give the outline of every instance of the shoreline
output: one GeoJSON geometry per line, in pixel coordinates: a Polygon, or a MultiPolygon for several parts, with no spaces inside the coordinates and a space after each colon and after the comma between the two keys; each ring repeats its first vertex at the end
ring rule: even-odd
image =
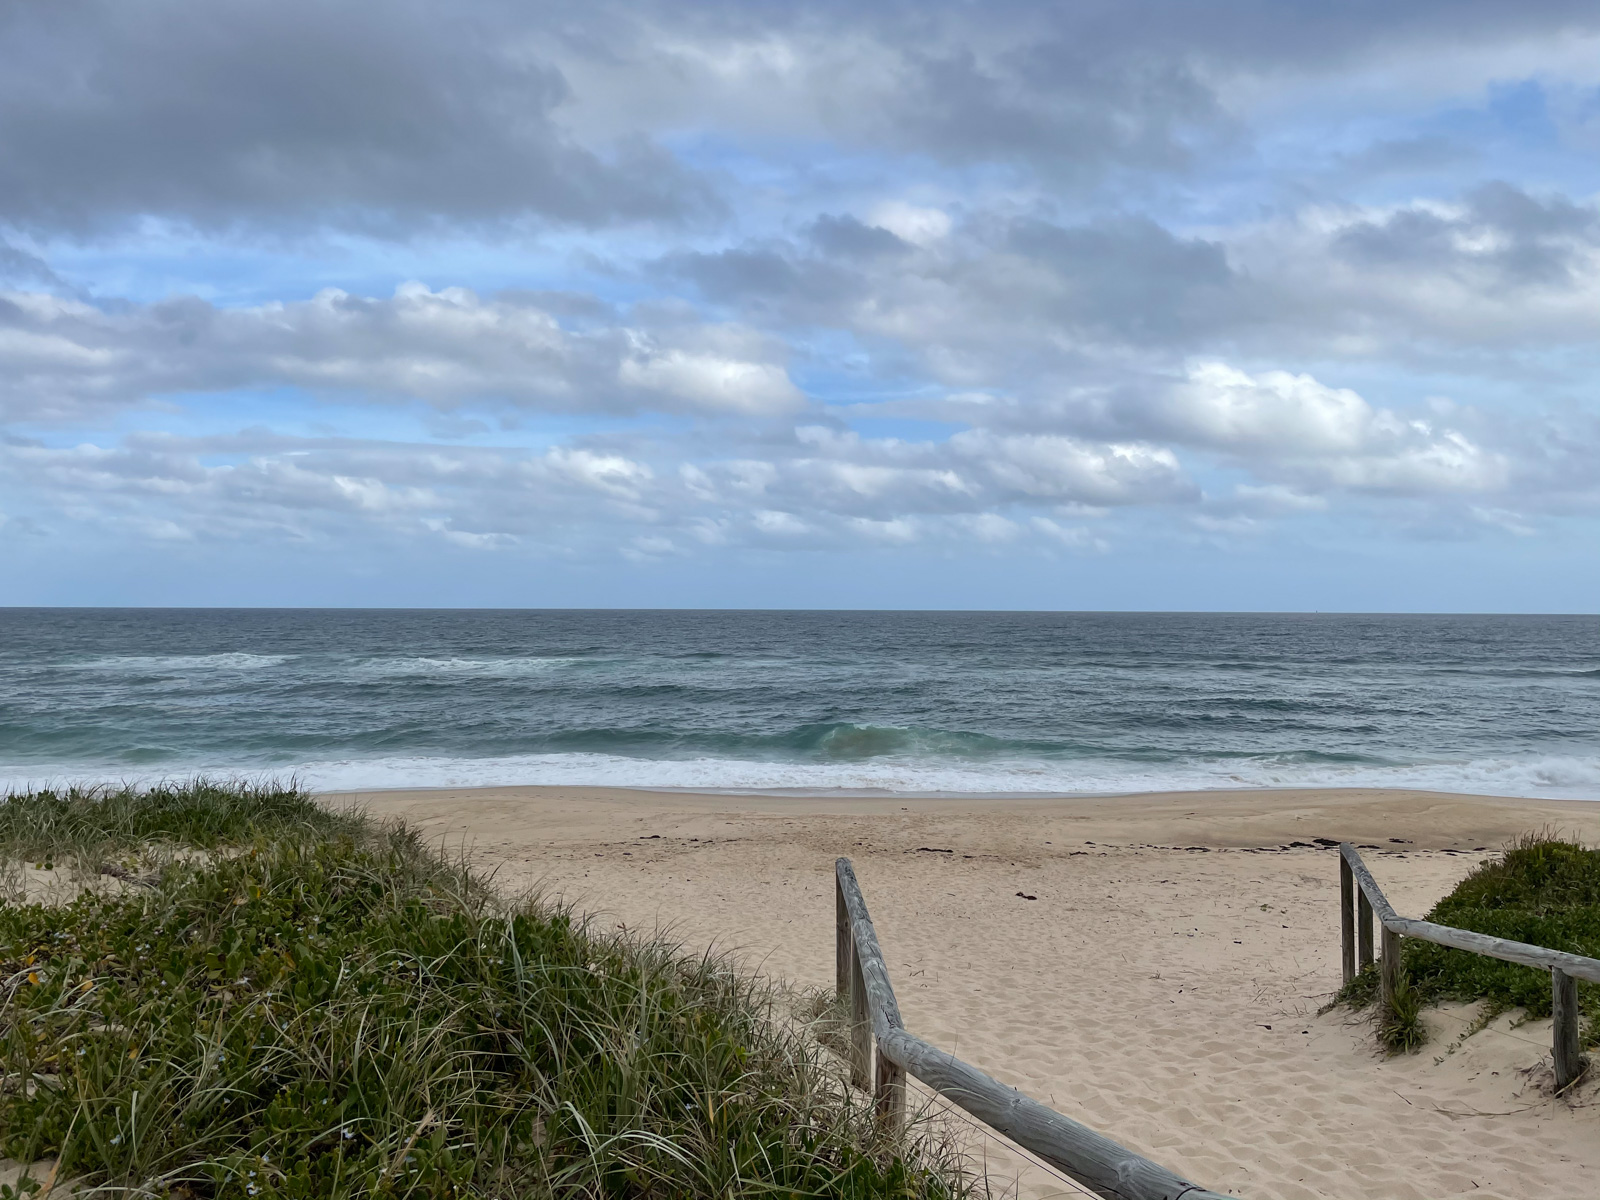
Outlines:
{"type": "Polygon", "coordinates": [[[980,778],[931,761],[900,779],[879,779],[846,770],[836,778],[805,778],[808,766],[789,764],[802,774],[794,778],[751,776],[747,768],[762,765],[742,760],[718,760],[718,770],[702,778],[698,759],[685,777],[677,761],[627,760],[631,769],[618,777],[613,761],[509,763],[497,759],[463,760],[406,758],[302,763],[290,766],[240,768],[216,763],[145,771],[50,764],[0,768],[0,793],[114,784],[139,788],[200,778],[281,782],[292,780],[317,794],[378,794],[520,789],[698,796],[985,801],[1085,800],[1183,795],[1346,793],[1431,794],[1496,800],[1574,801],[1600,804],[1600,774],[1578,759],[1559,782],[1522,777],[1527,770],[1511,771],[1511,778],[1420,775],[1403,768],[1374,777],[1334,778],[1257,778],[1200,773],[1158,779],[1136,774],[1058,779],[1021,779],[1001,774],[980,778]]]}
{"type": "Polygon", "coordinates": [[[353,789],[319,793],[323,801],[365,806],[377,815],[399,817],[431,830],[478,828],[484,819],[538,818],[556,837],[582,837],[619,819],[636,821],[659,815],[836,818],[908,815],[927,819],[1029,813],[1102,831],[1102,839],[1166,830],[1165,841],[1210,838],[1220,846],[1322,836],[1341,842],[1405,836],[1421,848],[1458,849],[1504,841],[1536,827],[1570,828],[1575,835],[1600,841],[1600,802],[1386,788],[1248,788],[1128,793],[928,795],[838,792],[798,794],[763,791],[713,791],[605,786],[508,785],[473,787],[353,789]]]}
{"type": "Polygon", "coordinates": [[[884,788],[785,788],[698,787],[632,784],[441,784],[327,789],[322,795],[410,793],[504,790],[637,793],[655,796],[697,796],[754,799],[847,800],[894,799],[1005,802],[1141,799],[1182,796],[1305,793],[1386,793],[1398,795],[1428,795],[1453,798],[1564,804],[1600,804],[1600,794],[1593,798],[1534,796],[1379,785],[1237,785],[1222,787],[1081,791],[1039,790],[1009,791],[941,790],[919,792],[884,788]]]}

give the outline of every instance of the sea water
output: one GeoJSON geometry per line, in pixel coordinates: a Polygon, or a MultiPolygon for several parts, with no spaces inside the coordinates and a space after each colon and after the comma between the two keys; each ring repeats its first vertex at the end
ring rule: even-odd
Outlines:
{"type": "Polygon", "coordinates": [[[1535,796],[1600,798],[1600,622],[1595,617],[1064,613],[0,609],[0,791],[52,783],[180,778],[197,774],[291,776],[322,789],[529,783],[691,788],[986,793],[1062,793],[1246,786],[1387,785],[1535,796]]]}

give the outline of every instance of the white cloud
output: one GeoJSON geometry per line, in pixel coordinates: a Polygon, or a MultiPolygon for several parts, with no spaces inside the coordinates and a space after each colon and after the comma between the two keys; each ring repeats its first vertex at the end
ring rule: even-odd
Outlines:
{"type": "Polygon", "coordinates": [[[672,349],[625,359],[618,370],[623,385],[643,391],[656,393],[682,401],[694,411],[759,415],[802,409],[806,401],[782,367],[776,364],[733,360],[709,354],[672,349]]]}
{"type": "Polygon", "coordinates": [[[619,320],[568,328],[554,310],[522,296],[484,298],[459,286],[433,291],[419,283],[406,283],[389,298],[364,297],[329,288],[304,301],[225,309],[194,298],[105,308],[37,293],[0,294],[0,419],[35,422],[73,420],[107,408],[146,405],[155,396],[250,387],[290,386],[378,401],[417,400],[448,409],[467,404],[566,412],[625,413],[644,410],[746,416],[789,412],[805,403],[780,360],[781,346],[770,338],[726,325],[677,323],[661,329],[632,327],[619,320]]]}
{"type": "Polygon", "coordinates": [[[870,541],[894,545],[906,545],[916,542],[919,538],[918,521],[907,516],[881,520],[861,517],[846,518],[846,528],[870,541]]]}
{"type": "Polygon", "coordinates": [[[1036,516],[1031,519],[1032,526],[1053,541],[1063,546],[1077,550],[1093,550],[1103,552],[1109,548],[1108,542],[1083,527],[1065,526],[1048,517],[1036,516]]]}
{"type": "MultiPolygon", "coordinates": [[[[811,223],[805,236],[673,254],[662,269],[708,301],[780,333],[816,328],[845,331],[894,373],[912,372],[959,394],[971,410],[998,394],[1025,403],[1089,382],[1176,369],[1190,359],[1387,363],[1403,372],[1415,362],[1439,371],[1481,370],[1487,360],[1526,377],[1549,365],[1532,360],[1561,351],[1582,359],[1600,339],[1600,207],[1591,199],[1529,192],[1504,183],[1480,186],[1444,200],[1426,196],[1384,207],[1310,203],[1270,218],[1193,231],[1122,213],[1069,222],[1003,204],[965,206],[961,220],[930,240],[913,229],[915,213],[902,213],[892,248],[872,242],[872,231],[839,217],[811,223]]],[[[1301,418],[1337,419],[1324,396],[1307,398],[1301,418]]]]}
{"type": "Polygon", "coordinates": [[[1227,516],[1216,516],[1206,513],[1195,513],[1189,519],[1198,528],[1205,532],[1232,537],[1254,535],[1265,531],[1265,524],[1256,518],[1242,514],[1235,514],[1227,516]]]}
{"type": "Polygon", "coordinates": [[[1189,369],[1187,382],[1170,393],[1164,412],[1172,432],[1190,442],[1233,450],[1260,449],[1310,455],[1357,450],[1373,435],[1375,425],[1393,426],[1394,419],[1377,414],[1355,391],[1325,386],[1309,375],[1270,370],[1255,377],[1220,362],[1202,362],[1189,369]]]}
{"type": "Polygon", "coordinates": [[[1146,504],[1191,498],[1196,490],[1184,476],[1176,455],[1169,448],[1143,443],[1094,444],[1066,436],[1050,434],[995,434],[982,429],[957,434],[949,441],[954,452],[990,478],[1003,493],[1038,501],[1073,502],[1094,505],[1146,504]]]}
{"type": "Polygon", "coordinates": [[[948,213],[936,208],[916,206],[903,201],[895,200],[881,203],[873,208],[869,216],[870,223],[894,234],[905,242],[921,246],[936,242],[948,236],[953,225],[948,213]]]}
{"type": "Polygon", "coordinates": [[[1530,193],[1506,183],[1489,183],[1447,200],[1425,195],[1390,206],[1312,204],[1257,225],[1246,224],[1225,233],[1231,262],[1260,294],[1260,302],[1241,307],[1237,316],[1277,339],[1279,351],[1302,348],[1351,358],[1378,358],[1425,348],[1435,355],[1522,352],[1562,345],[1582,346],[1600,336],[1600,209],[1593,199],[1530,193]]]}
{"type": "Polygon", "coordinates": [[[1506,486],[1512,470],[1505,455],[1481,447],[1461,431],[1372,406],[1353,390],[1326,386],[1309,375],[1270,370],[1254,375],[1221,363],[1210,362],[1193,365],[1185,382],[1169,391],[1143,418],[1153,433],[1233,455],[1260,475],[1294,480],[1306,493],[1334,489],[1412,494],[1493,492],[1506,486]]]}
{"type": "Polygon", "coordinates": [[[1016,523],[996,513],[990,512],[961,516],[953,518],[954,523],[969,532],[974,539],[982,543],[998,544],[1014,541],[1021,535],[1022,530],[1016,523]]]}
{"type": "Polygon", "coordinates": [[[779,510],[761,509],[754,512],[751,517],[752,524],[760,533],[788,537],[802,536],[811,532],[810,525],[792,513],[779,510]]]}
{"type": "Polygon", "coordinates": [[[625,499],[634,500],[639,498],[643,487],[651,481],[653,473],[649,467],[616,454],[595,453],[587,450],[556,447],[547,452],[542,461],[535,459],[535,465],[579,484],[625,499]]]}

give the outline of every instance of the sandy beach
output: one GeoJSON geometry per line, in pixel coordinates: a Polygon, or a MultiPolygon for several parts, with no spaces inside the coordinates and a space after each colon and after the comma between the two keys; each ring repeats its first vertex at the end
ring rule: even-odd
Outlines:
{"type": "MultiPolygon", "coordinates": [[[[1342,1010],[1317,1015],[1339,982],[1338,859],[1315,838],[1365,842],[1370,865],[1400,912],[1419,916],[1486,855],[1524,831],[1543,828],[1600,840],[1600,804],[1373,790],[1243,791],[1052,799],[944,799],[736,796],[573,788],[515,787],[330,794],[328,801],[403,819],[494,870],[503,889],[539,888],[620,927],[663,929],[691,948],[718,947],[801,989],[833,986],[833,859],[851,856],[871,909],[909,1028],[1009,1083],[1215,1190],[1265,1198],[1590,1198],[1600,1160],[1600,1096],[1591,1080],[1563,1099],[1550,1096],[1549,1021],[1518,1024],[1510,1014],[1462,1041],[1472,1009],[1432,1012],[1430,1044],[1413,1057],[1383,1058],[1368,1023],[1342,1010]]],[[[973,1137],[994,1171],[1027,1198],[1077,1193],[993,1140],[973,1137]]]]}

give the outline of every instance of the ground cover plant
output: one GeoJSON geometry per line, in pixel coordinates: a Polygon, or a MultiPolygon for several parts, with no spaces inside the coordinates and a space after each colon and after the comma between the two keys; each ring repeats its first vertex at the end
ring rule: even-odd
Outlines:
{"type": "MultiPolygon", "coordinates": [[[[1501,859],[1481,864],[1427,914],[1428,921],[1600,959],[1600,850],[1543,834],[1523,836],[1501,859]]],[[[1412,939],[1402,940],[1402,963],[1409,992],[1402,1012],[1380,1014],[1380,1037],[1394,1049],[1412,1049],[1422,1043],[1419,1009],[1425,1004],[1444,1000],[1485,1001],[1487,1016],[1518,1008],[1535,1018],[1551,1014],[1552,992],[1549,972],[1412,939]]],[[[1600,987],[1579,980],[1580,1036],[1587,1046],[1600,1040],[1600,987]]],[[[1376,973],[1369,967],[1340,996],[1360,1007],[1377,999],[1376,973]]]]}
{"type": "Polygon", "coordinates": [[[956,1198],[967,1185],[935,1144],[891,1140],[844,1087],[813,1041],[778,1019],[762,986],[711,957],[686,957],[665,944],[603,934],[555,905],[507,906],[468,871],[428,850],[410,833],[324,813],[294,789],[257,789],[254,810],[241,790],[204,785],[149,795],[11,796],[0,804],[0,853],[62,858],[75,851],[140,853],[152,835],[210,853],[166,856],[159,871],[119,877],[66,903],[0,905],[0,1154],[23,1163],[59,1155],[58,1177],[109,1190],[184,1197],[455,1197],[472,1196],[956,1198]],[[110,802],[97,826],[92,805],[110,802]]]}

